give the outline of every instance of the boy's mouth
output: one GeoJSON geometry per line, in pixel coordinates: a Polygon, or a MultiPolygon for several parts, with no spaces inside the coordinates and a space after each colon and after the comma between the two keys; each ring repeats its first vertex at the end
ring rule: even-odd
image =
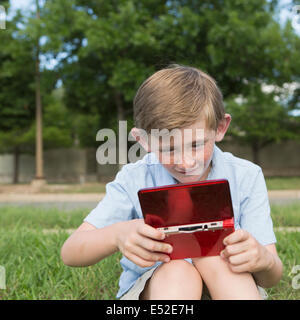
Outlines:
{"type": "Polygon", "coordinates": [[[201,173],[195,170],[192,171],[176,171],[179,175],[184,176],[186,177],[191,176],[199,175],[201,173]]]}
{"type": "Polygon", "coordinates": [[[200,171],[199,173],[200,166],[195,167],[197,168],[193,168],[189,170],[179,170],[175,169],[176,172],[183,175],[197,175],[201,173],[200,171]]]}

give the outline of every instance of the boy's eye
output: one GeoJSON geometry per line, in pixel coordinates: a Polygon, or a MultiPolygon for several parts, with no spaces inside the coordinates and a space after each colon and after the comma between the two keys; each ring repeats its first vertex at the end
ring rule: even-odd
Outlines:
{"type": "Polygon", "coordinates": [[[193,144],[192,147],[195,148],[199,148],[204,146],[204,143],[196,143],[198,144],[193,144]]]}
{"type": "Polygon", "coordinates": [[[165,149],[167,150],[162,150],[159,152],[164,153],[174,153],[174,149],[169,149],[171,150],[165,149]]]}
{"type": "MultiPolygon", "coordinates": [[[[194,143],[196,144],[192,144],[192,148],[195,149],[203,147],[206,144],[204,143],[194,143]]],[[[175,151],[175,149],[171,148],[169,149],[165,149],[159,151],[162,153],[174,153],[175,151]]]]}

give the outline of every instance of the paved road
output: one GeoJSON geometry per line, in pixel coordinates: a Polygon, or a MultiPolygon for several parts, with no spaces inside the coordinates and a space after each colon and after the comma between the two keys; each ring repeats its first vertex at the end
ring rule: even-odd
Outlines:
{"type": "MultiPolygon", "coordinates": [[[[53,207],[64,210],[71,210],[79,208],[86,208],[88,211],[96,207],[100,200],[104,197],[105,193],[97,194],[86,194],[82,193],[70,194],[64,194],[28,193],[22,193],[24,194],[16,193],[0,193],[0,206],[20,206],[29,205],[31,206],[48,208],[53,207]]],[[[271,204],[287,204],[292,202],[296,202],[300,204],[300,190],[277,190],[275,191],[269,191],[269,198],[271,204]]]]}
{"type": "Polygon", "coordinates": [[[271,204],[285,204],[293,202],[296,202],[300,204],[300,190],[274,190],[268,192],[269,195],[269,199],[271,204]]]}

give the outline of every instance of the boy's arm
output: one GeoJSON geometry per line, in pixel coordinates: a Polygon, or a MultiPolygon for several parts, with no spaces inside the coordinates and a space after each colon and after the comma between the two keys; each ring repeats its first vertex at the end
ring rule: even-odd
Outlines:
{"type": "Polygon", "coordinates": [[[153,265],[158,261],[168,262],[171,258],[166,254],[172,252],[172,247],[168,244],[160,241],[165,237],[164,233],[144,223],[144,219],[133,219],[133,220],[118,222],[102,228],[97,229],[89,223],[85,222],[66,240],[61,250],[61,256],[64,263],[69,266],[87,266],[92,265],[119,250],[130,260],[141,267],[149,267],[153,265]]]}
{"type": "Polygon", "coordinates": [[[267,267],[266,270],[259,271],[253,273],[253,276],[257,284],[265,288],[269,288],[275,285],[281,279],[283,270],[282,262],[278,256],[275,244],[270,244],[272,245],[267,245],[263,247],[267,249],[266,251],[266,255],[270,257],[269,258],[268,269],[267,267]]]}
{"type": "Polygon", "coordinates": [[[116,236],[118,228],[120,223],[113,224],[109,226],[99,229],[90,224],[84,221],[79,227],[65,242],[61,249],[61,257],[64,263],[69,266],[79,266],[77,267],[93,265],[98,262],[104,258],[119,250],[116,244],[116,236]]]}

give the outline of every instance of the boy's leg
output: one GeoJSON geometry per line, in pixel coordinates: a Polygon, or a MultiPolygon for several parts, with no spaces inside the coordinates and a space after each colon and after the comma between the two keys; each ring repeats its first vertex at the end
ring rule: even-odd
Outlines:
{"type": "Polygon", "coordinates": [[[199,272],[209,291],[211,297],[215,300],[221,299],[228,300],[261,300],[261,297],[251,273],[235,273],[231,271],[226,262],[220,256],[212,256],[214,257],[192,258],[193,263],[199,272]]]}
{"type": "Polygon", "coordinates": [[[151,278],[147,282],[143,291],[140,295],[140,300],[200,300],[202,293],[202,280],[200,274],[192,264],[184,260],[173,260],[169,262],[161,264],[154,272],[151,278]]]}

